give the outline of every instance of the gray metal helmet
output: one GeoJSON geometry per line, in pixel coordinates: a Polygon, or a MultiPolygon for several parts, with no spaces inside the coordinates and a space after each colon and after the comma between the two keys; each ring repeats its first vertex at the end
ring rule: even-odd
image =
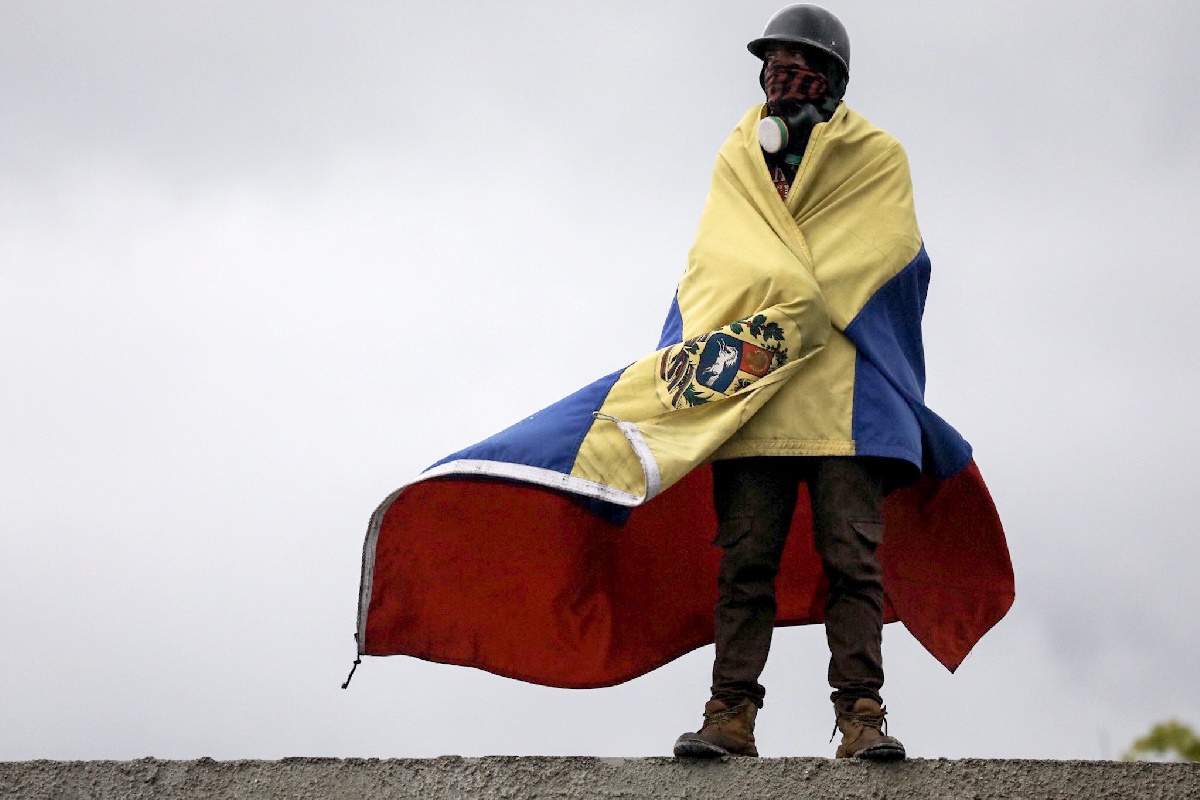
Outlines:
{"type": "Polygon", "coordinates": [[[773,44],[785,44],[818,50],[831,56],[845,71],[845,78],[849,78],[850,49],[848,35],[844,26],[832,13],[818,6],[806,4],[799,4],[786,7],[775,14],[768,22],[762,36],[750,42],[747,47],[752,54],[765,61],[767,48],[773,44]]]}

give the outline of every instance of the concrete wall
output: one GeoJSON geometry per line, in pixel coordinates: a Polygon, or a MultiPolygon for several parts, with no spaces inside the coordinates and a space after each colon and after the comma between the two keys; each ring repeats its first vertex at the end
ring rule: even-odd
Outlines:
{"type": "Polygon", "coordinates": [[[279,761],[188,761],[0,762],[0,798],[18,800],[105,798],[180,798],[319,798],[323,800],[395,800],[399,798],[696,798],[706,800],[750,800],[784,798],[867,800],[965,800],[971,798],[1067,798],[1074,800],[1122,798],[1186,800],[1200,797],[1200,764],[960,760],[912,760],[898,764],[880,765],[809,758],[737,759],[715,762],[682,762],[667,758],[623,759],[524,757],[444,758],[431,759],[360,760],[296,758],[279,761]]]}

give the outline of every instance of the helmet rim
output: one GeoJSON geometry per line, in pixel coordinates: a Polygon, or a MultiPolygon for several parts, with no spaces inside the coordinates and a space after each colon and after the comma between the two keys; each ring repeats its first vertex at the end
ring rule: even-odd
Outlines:
{"type": "Polygon", "coordinates": [[[752,41],[747,45],[747,49],[755,56],[761,60],[766,60],[766,49],[773,44],[791,44],[818,50],[832,57],[849,73],[849,66],[846,60],[842,55],[827,44],[810,38],[784,34],[775,34],[768,36],[764,36],[752,41]]]}
{"type": "Polygon", "coordinates": [[[850,45],[848,33],[840,20],[829,11],[819,6],[807,4],[795,4],[787,6],[774,14],[768,22],[762,35],[748,43],[747,49],[760,60],[766,61],[766,49],[773,44],[785,44],[814,49],[833,58],[849,76],[850,45]]]}

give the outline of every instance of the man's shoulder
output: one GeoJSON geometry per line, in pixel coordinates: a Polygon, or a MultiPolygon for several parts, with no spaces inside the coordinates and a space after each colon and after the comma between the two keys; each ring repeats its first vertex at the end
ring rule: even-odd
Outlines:
{"type": "Polygon", "coordinates": [[[853,141],[857,144],[881,152],[895,149],[902,153],[903,149],[898,139],[888,131],[870,121],[863,115],[843,103],[830,121],[837,124],[837,133],[853,141]]]}

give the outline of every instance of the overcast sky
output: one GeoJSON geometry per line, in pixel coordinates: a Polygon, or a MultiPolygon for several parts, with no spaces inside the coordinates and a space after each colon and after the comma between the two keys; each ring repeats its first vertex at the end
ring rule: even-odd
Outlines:
{"type": "MultiPolygon", "coordinates": [[[[517,754],[666,755],[679,732],[697,727],[710,678],[711,646],[618,688],[562,691],[401,657],[365,659],[348,691],[363,533],[374,506],[426,466],[651,351],[686,258],[718,147],[759,94],[758,63],[745,49],[780,3],[646,2],[53,2],[6,0],[0,6],[0,742],[0,759],[244,758],[517,754]]],[[[842,2],[829,5],[848,27],[854,52],[847,103],[906,144],[933,275],[925,324],[930,405],[969,438],[1005,522],[1018,580],[1016,606],[952,677],[895,624],[884,632],[890,726],[916,757],[1113,758],[1154,722],[1174,716],[1200,726],[1195,454],[1200,448],[1196,235],[1200,170],[1200,6],[1191,0],[1128,2],[842,2]]],[[[809,627],[777,634],[757,736],[764,756],[832,755],[823,630],[809,627]]]]}

